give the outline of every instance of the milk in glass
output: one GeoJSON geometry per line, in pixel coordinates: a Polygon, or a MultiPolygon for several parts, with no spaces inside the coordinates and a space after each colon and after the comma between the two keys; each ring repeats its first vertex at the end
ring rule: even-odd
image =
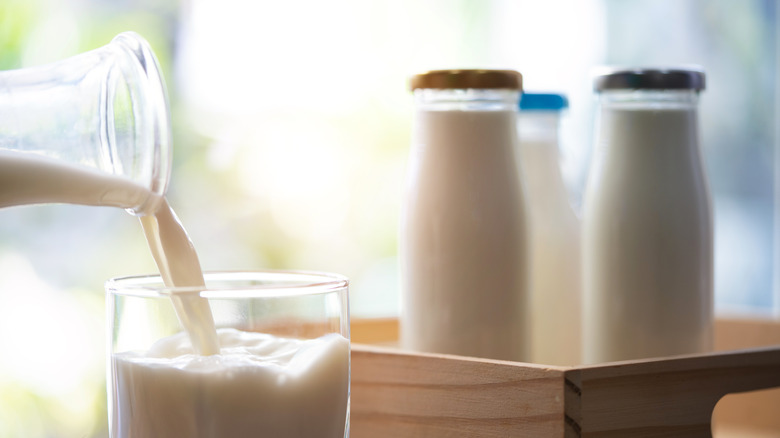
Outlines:
{"type": "Polygon", "coordinates": [[[217,438],[226,437],[245,438],[261,436],[292,438],[344,438],[349,391],[349,341],[338,334],[329,334],[318,339],[300,340],[223,328],[217,331],[220,353],[208,356],[198,355],[184,333],[160,340],[146,352],[123,352],[113,355],[111,364],[115,373],[116,397],[113,402],[112,435],[117,438],[144,437],[200,437],[217,438]]]}

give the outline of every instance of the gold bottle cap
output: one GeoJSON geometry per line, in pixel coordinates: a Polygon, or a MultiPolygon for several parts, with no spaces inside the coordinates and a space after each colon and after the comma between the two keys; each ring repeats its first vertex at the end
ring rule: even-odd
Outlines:
{"type": "Polygon", "coordinates": [[[415,75],[411,79],[410,84],[411,90],[422,89],[501,89],[522,90],[522,76],[519,72],[512,70],[495,70],[473,69],[466,69],[462,70],[435,70],[415,75]]]}

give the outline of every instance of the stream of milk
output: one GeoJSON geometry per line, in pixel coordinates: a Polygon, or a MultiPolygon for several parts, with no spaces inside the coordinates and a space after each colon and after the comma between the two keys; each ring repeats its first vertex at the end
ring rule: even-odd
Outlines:
{"type": "MultiPolygon", "coordinates": [[[[89,167],[73,165],[34,153],[0,150],[0,207],[46,203],[61,203],[132,208],[149,213],[141,217],[141,222],[153,256],[166,285],[184,287],[205,285],[195,249],[181,224],[165,199],[153,194],[147,189],[126,177],[106,173],[89,167]]],[[[173,297],[173,304],[184,329],[190,334],[198,352],[205,355],[219,353],[213,319],[207,300],[197,297],[173,297]]]]}

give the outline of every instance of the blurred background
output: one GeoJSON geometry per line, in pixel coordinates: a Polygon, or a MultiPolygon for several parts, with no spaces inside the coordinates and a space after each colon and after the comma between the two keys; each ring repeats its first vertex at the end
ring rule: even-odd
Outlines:
{"type": "MultiPolygon", "coordinates": [[[[779,92],[778,6],[774,0],[545,0],[373,0],[301,0],[248,2],[237,0],[3,0],[0,4],[0,70],[48,63],[105,45],[119,32],[132,29],[150,41],[164,70],[172,107],[175,153],[169,198],[197,247],[205,270],[275,268],[335,271],[351,277],[352,317],[395,316],[399,310],[396,250],[397,225],[412,116],[408,77],[421,71],[443,68],[508,68],[522,71],[528,91],[553,91],[568,94],[571,106],[563,126],[563,168],[575,207],[579,208],[590,156],[595,103],[591,88],[591,70],[598,65],[703,65],[709,84],[701,100],[702,143],[714,199],[716,228],[716,306],[719,314],[780,315],[780,296],[774,281],[780,270],[776,250],[779,92]]],[[[113,276],[156,272],[136,218],[118,209],[56,205],[0,209],[0,438],[106,437],[104,281],[113,276]]]]}

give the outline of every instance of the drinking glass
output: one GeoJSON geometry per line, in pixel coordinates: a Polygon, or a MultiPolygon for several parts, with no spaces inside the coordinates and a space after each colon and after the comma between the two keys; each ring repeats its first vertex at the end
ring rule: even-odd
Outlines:
{"type": "Polygon", "coordinates": [[[233,438],[268,437],[345,438],[349,436],[350,366],[348,289],[348,279],[336,274],[287,271],[205,272],[206,287],[196,288],[167,288],[158,275],[125,277],[106,282],[109,344],[107,378],[110,438],[233,438]],[[208,356],[195,355],[190,340],[180,326],[171,302],[173,295],[205,298],[210,303],[220,342],[220,354],[208,356]]]}

